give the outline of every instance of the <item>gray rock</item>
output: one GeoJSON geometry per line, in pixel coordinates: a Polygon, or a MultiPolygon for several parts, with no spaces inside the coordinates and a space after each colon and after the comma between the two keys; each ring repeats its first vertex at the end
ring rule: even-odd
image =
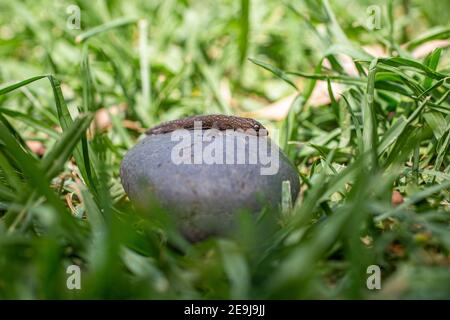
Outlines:
{"type": "Polygon", "coordinates": [[[191,241],[201,240],[211,235],[223,235],[232,230],[234,221],[233,215],[240,210],[247,210],[257,215],[265,205],[276,209],[281,201],[282,181],[290,180],[293,201],[301,188],[296,171],[282,152],[270,138],[250,135],[237,131],[219,131],[215,130],[189,131],[180,129],[173,132],[147,136],[126,154],[121,165],[121,177],[124,188],[132,202],[140,208],[146,208],[151,198],[157,199],[162,207],[171,215],[178,224],[183,234],[191,241]],[[267,153],[263,147],[267,143],[267,153]]]}

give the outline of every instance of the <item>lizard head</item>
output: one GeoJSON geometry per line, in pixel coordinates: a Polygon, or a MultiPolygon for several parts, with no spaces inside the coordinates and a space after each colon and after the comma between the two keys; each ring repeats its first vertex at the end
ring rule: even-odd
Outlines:
{"type": "Polygon", "coordinates": [[[253,119],[249,118],[241,118],[242,120],[242,129],[246,130],[251,129],[255,131],[256,131],[257,135],[268,135],[268,132],[266,128],[259,122],[253,119]]]}

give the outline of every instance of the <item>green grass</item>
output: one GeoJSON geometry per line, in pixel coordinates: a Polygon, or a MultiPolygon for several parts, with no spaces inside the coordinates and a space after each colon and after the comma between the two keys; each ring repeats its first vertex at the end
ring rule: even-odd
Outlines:
{"type": "Polygon", "coordinates": [[[450,298],[450,58],[448,48],[436,48],[418,59],[416,49],[437,39],[449,40],[449,4],[442,0],[379,2],[382,7],[381,28],[370,32],[365,26],[369,1],[178,1],[75,1],[81,7],[81,30],[68,29],[66,9],[74,1],[0,1],[0,138],[0,299],[152,298],[165,299],[241,298],[340,299],[450,298]],[[187,115],[209,113],[241,114],[255,111],[295,93],[295,98],[282,122],[259,118],[271,131],[280,130],[280,144],[297,168],[303,185],[300,196],[292,206],[285,193],[281,212],[265,212],[256,223],[247,213],[238,216],[238,228],[229,238],[215,238],[193,245],[186,242],[156,205],[150,215],[135,210],[124,193],[118,175],[121,158],[148,126],[187,115]],[[82,290],[66,289],[66,267],[74,263],[82,267],[82,290]],[[367,266],[375,264],[382,268],[382,290],[367,290],[367,266]],[[316,105],[312,92],[321,80],[332,97],[328,103],[316,105]],[[376,58],[363,48],[380,45],[388,55],[376,58]],[[399,206],[390,202],[394,189],[405,199],[399,206]],[[354,72],[350,74],[341,57],[351,57],[354,72]],[[39,154],[29,142],[40,143],[46,152],[39,154]],[[99,125],[100,115],[109,115],[107,125],[99,125]],[[343,91],[335,92],[338,83],[343,91]]]}

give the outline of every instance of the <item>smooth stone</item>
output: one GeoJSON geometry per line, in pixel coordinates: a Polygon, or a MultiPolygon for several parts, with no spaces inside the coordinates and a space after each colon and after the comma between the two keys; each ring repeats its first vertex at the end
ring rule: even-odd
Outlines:
{"type": "Polygon", "coordinates": [[[132,202],[139,208],[149,208],[149,199],[157,199],[159,203],[175,221],[187,239],[194,242],[212,235],[225,235],[233,229],[234,214],[242,210],[247,210],[256,216],[264,207],[277,208],[281,203],[282,182],[286,180],[290,181],[292,198],[294,202],[300,190],[298,174],[287,158],[269,137],[253,136],[237,131],[221,131],[213,130],[197,131],[177,130],[173,132],[147,136],[126,153],[121,166],[121,178],[124,189],[132,202]],[[269,152],[257,147],[258,141],[263,146],[267,142],[269,152]],[[245,163],[241,164],[237,163],[239,156],[245,155],[245,163]],[[268,154],[271,162],[257,154],[268,154]],[[231,146],[226,142],[234,141],[231,146]],[[224,155],[220,158],[221,149],[224,155]],[[200,164],[192,163],[201,160],[200,164]],[[276,159],[278,155],[278,169],[276,159]],[[269,170],[271,164],[273,170],[269,170]],[[217,156],[216,158],[207,155],[217,156]],[[213,152],[214,147],[217,152],[213,152]]]}

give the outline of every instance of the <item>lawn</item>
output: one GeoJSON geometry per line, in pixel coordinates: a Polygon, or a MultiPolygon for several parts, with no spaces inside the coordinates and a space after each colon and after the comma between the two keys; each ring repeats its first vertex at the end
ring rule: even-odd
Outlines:
{"type": "Polygon", "coordinates": [[[450,2],[438,0],[368,1],[364,0],[278,1],[274,0],[28,1],[0,1],[0,299],[400,299],[450,299],[450,2]],[[213,237],[195,244],[185,241],[165,212],[155,205],[145,212],[136,209],[126,196],[119,175],[121,161],[127,151],[142,138],[147,127],[185,116],[214,113],[252,117],[263,123],[297,169],[302,188],[295,204],[258,213],[258,219],[246,211],[236,215],[236,229],[228,237],[213,237]],[[79,268],[81,289],[71,286],[73,267],[79,268]],[[374,270],[380,271],[380,286],[373,287],[374,270]]]}

